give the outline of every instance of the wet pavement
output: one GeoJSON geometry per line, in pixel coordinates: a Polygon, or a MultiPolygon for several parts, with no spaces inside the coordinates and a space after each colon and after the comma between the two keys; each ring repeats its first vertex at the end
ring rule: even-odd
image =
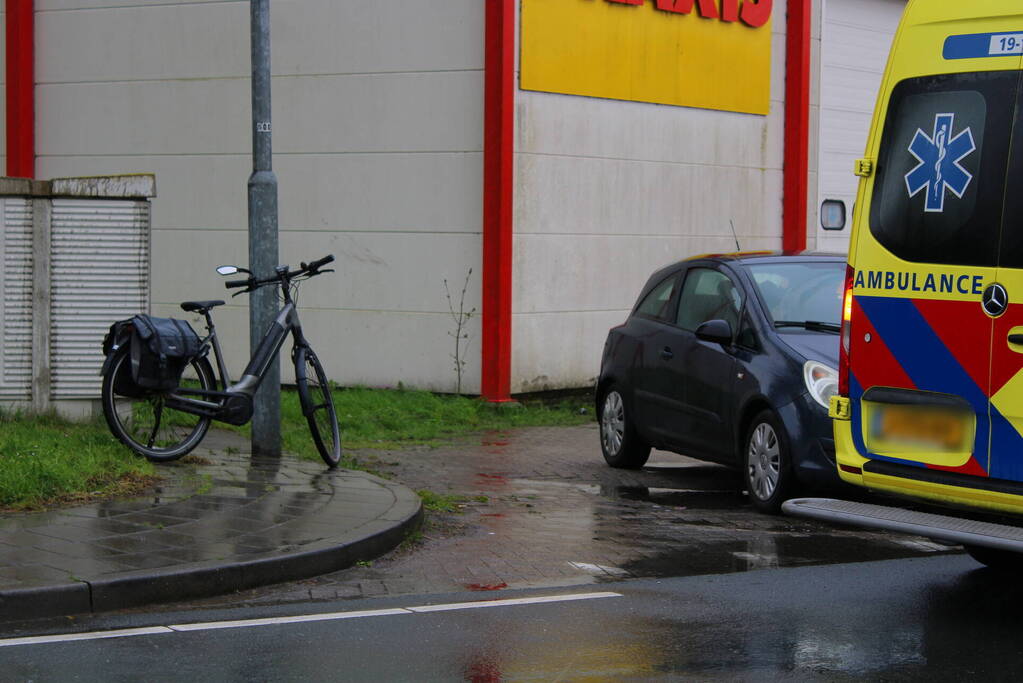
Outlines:
{"type": "Polygon", "coordinates": [[[489,434],[441,448],[361,453],[367,464],[411,488],[459,497],[459,513],[429,512],[418,542],[370,563],[306,580],[241,592],[228,598],[197,601],[181,607],[267,604],[332,599],[585,585],[632,578],[671,577],[732,573],[764,568],[846,563],[958,553],[962,550],[921,538],[830,526],[808,520],[767,516],[753,510],[745,500],[736,471],[656,450],[644,470],[633,472],[608,468],[601,459],[596,425],[565,428],[536,428],[489,434]]]}
{"type": "Polygon", "coordinates": [[[157,467],[164,480],[145,496],[129,500],[111,501],[41,513],[6,514],[0,521],[0,620],[107,610],[161,601],[226,593],[253,586],[317,575],[378,556],[397,545],[420,522],[420,498],[406,487],[362,472],[328,471],[322,463],[291,458],[252,460],[246,439],[231,432],[213,431],[193,454],[181,462],[157,467]]]}

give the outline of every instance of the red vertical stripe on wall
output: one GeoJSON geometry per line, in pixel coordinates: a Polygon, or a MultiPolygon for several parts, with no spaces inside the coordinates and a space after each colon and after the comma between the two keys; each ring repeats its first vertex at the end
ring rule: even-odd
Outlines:
{"type": "Polygon", "coordinates": [[[513,122],[515,64],[514,56],[515,0],[486,0],[485,43],[484,144],[482,318],[482,373],[481,392],[484,399],[493,402],[510,401],[511,357],[512,266],[513,122]]]}
{"type": "Polygon", "coordinates": [[[782,249],[787,252],[805,251],[807,240],[808,159],[810,72],[810,48],[811,0],[788,0],[788,10],[786,32],[786,73],[785,106],[783,227],[782,249]]]}
{"type": "Polygon", "coordinates": [[[6,176],[35,178],[35,118],[34,93],[34,0],[6,0],[6,141],[7,163],[6,176]]]}

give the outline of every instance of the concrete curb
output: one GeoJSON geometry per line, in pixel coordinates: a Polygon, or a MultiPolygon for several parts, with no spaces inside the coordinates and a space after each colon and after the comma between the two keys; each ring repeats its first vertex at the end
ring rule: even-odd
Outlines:
{"type": "Polygon", "coordinates": [[[143,570],[84,581],[90,597],[90,611],[100,612],[157,603],[214,596],[264,585],[302,579],[351,567],[360,561],[375,558],[393,549],[422,522],[422,509],[420,504],[413,513],[387,525],[366,525],[374,528],[359,536],[322,544],[291,553],[275,554],[245,561],[218,563],[199,563],[159,571],[143,570]]]}

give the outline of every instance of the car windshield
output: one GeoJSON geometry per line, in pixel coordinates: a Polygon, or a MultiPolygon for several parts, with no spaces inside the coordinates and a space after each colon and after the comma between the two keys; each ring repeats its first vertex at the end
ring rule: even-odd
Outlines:
{"type": "Polygon", "coordinates": [[[837,331],[839,325],[844,283],[845,263],[838,261],[803,261],[799,262],[767,262],[748,265],[754,280],[776,326],[780,327],[799,326],[814,330],[837,331]]]}

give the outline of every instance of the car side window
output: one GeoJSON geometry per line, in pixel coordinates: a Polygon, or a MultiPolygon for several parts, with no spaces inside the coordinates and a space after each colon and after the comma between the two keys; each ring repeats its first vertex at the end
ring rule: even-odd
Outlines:
{"type": "Polygon", "coordinates": [[[678,277],[678,273],[674,273],[655,286],[643,299],[636,310],[636,314],[666,321],[671,320],[672,312],[669,308],[675,289],[678,277]]]}
{"type": "Polygon", "coordinates": [[[683,285],[676,323],[685,330],[694,331],[701,324],[709,320],[720,319],[726,320],[734,331],[737,327],[742,304],[742,293],[728,276],[721,272],[707,268],[695,268],[690,270],[683,285]]]}

